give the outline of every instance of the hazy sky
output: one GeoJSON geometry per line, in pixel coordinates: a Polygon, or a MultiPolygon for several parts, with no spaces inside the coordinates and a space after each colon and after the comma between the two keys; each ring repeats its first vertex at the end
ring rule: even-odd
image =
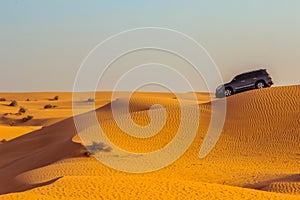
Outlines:
{"type": "Polygon", "coordinates": [[[277,85],[300,84],[300,0],[250,0],[246,1],[236,0],[177,1],[173,0],[126,0],[93,1],[79,0],[53,0],[49,1],[33,0],[0,0],[0,70],[0,91],[71,91],[76,73],[81,63],[92,48],[108,37],[119,32],[132,28],[150,26],[174,29],[189,35],[205,47],[218,66],[225,82],[229,81],[235,74],[253,69],[264,67],[268,69],[277,85]]]}

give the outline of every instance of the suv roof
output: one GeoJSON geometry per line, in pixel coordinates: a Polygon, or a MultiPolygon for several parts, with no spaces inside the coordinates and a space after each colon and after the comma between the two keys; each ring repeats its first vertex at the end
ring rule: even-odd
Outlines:
{"type": "Polygon", "coordinates": [[[266,69],[258,69],[260,70],[256,70],[245,72],[238,75],[242,75],[252,73],[264,71],[266,71],[266,69]]]}

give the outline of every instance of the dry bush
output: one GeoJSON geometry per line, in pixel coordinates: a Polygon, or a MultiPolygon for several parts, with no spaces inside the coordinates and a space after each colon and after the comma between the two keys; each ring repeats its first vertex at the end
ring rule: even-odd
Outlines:
{"type": "Polygon", "coordinates": [[[88,151],[85,151],[84,154],[86,157],[90,157],[91,155],[92,154],[88,151]]]}
{"type": "Polygon", "coordinates": [[[59,100],[59,96],[56,96],[52,99],[55,100],[59,100]]]}
{"type": "Polygon", "coordinates": [[[52,98],[47,99],[50,101],[55,101],[59,100],[59,96],[55,96],[52,98]]]}
{"type": "Polygon", "coordinates": [[[19,112],[18,110],[18,114],[20,114],[20,115],[26,112],[26,109],[24,107],[20,107],[19,112]]]}
{"type": "Polygon", "coordinates": [[[10,124],[10,126],[15,126],[16,124],[16,122],[15,121],[11,121],[10,124]]]}
{"type": "Polygon", "coordinates": [[[88,100],[86,101],[90,102],[94,102],[95,101],[94,98],[88,98],[88,100]]]}
{"type": "Polygon", "coordinates": [[[29,121],[29,120],[33,119],[33,116],[29,115],[28,116],[23,118],[22,121],[25,122],[29,121]]]}
{"type": "Polygon", "coordinates": [[[57,106],[49,104],[46,104],[44,107],[44,109],[47,109],[56,108],[57,106]]]}
{"type": "Polygon", "coordinates": [[[12,100],[10,104],[8,105],[11,106],[17,106],[18,104],[16,100],[12,100]]]}
{"type": "Polygon", "coordinates": [[[108,146],[101,142],[93,142],[92,145],[87,146],[87,149],[94,154],[98,152],[109,152],[113,149],[112,148],[108,146]]]}
{"type": "Polygon", "coordinates": [[[6,101],[6,99],[4,98],[0,98],[0,101],[6,101]]]}

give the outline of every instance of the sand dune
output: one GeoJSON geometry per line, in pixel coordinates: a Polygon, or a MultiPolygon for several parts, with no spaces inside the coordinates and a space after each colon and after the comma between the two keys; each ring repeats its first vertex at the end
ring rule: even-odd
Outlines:
{"type": "Polygon", "coordinates": [[[264,188],[263,189],[263,190],[273,192],[282,193],[291,194],[300,195],[300,182],[298,178],[298,182],[273,182],[264,188]]]}
{"type": "Polygon", "coordinates": [[[154,178],[124,177],[107,177],[95,176],[91,177],[87,176],[67,176],[60,179],[55,183],[44,187],[36,188],[25,193],[20,193],[9,195],[5,195],[5,199],[10,199],[19,198],[19,199],[31,197],[31,198],[48,199],[129,199],[208,199],[276,199],[274,200],[299,199],[294,195],[288,195],[284,194],[263,192],[231,186],[222,185],[213,183],[207,183],[184,180],[176,180],[168,178],[162,178],[158,179],[154,178]]]}
{"type": "Polygon", "coordinates": [[[247,186],[250,188],[268,191],[283,193],[294,194],[300,194],[300,174],[294,174],[296,175],[291,175],[280,177],[282,178],[272,179],[252,185],[247,186]]]}
{"type": "MultiPolygon", "coordinates": [[[[93,157],[83,157],[84,149],[81,144],[74,142],[74,138],[77,134],[71,114],[71,97],[69,93],[60,94],[61,98],[57,103],[61,109],[53,109],[46,113],[40,106],[49,101],[45,96],[55,96],[51,94],[26,94],[30,98],[38,98],[33,102],[24,102],[36,116],[37,123],[27,123],[34,129],[41,125],[44,127],[31,133],[27,124],[19,124],[15,127],[9,127],[2,121],[4,128],[15,129],[14,137],[8,137],[4,135],[10,141],[0,144],[0,188],[1,198],[9,199],[20,198],[88,199],[95,198],[120,198],[129,199],[135,197],[145,198],[154,197],[177,198],[232,199],[258,199],[299,199],[300,149],[300,86],[289,86],[250,91],[227,98],[227,109],[226,122],[220,139],[210,154],[204,159],[198,158],[198,153],[210,121],[211,111],[210,101],[219,101],[214,99],[210,99],[209,94],[197,94],[199,107],[201,111],[200,124],[196,138],[186,153],[179,159],[171,165],[155,172],[142,174],[130,174],[114,170],[100,163],[93,157]],[[40,119],[50,120],[52,123],[43,123],[40,119]],[[25,191],[20,193],[6,194],[19,191],[25,191]]],[[[169,115],[164,126],[157,135],[149,138],[136,138],[128,135],[118,127],[112,116],[111,108],[112,104],[117,104],[121,108],[125,105],[127,93],[120,93],[116,99],[110,100],[111,93],[100,93],[96,93],[96,114],[100,124],[110,140],[118,146],[131,152],[151,152],[164,146],[174,138],[180,121],[180,109],[178,100],[173,94],[163,93],[135,93],[130,102],[130,117],[138,124],[143,126],[150,123],[148,112],[152,105],[157,104],[163,105],[169,115]]],[[[112,152],[100,152],[108,158],[119,156],[112,148],[112,152]]],[[[188,94],[179,94],[180,98],[187,103],[191,100],[188,94]]],[[[0,94],[6,98],[17,99],[18,94],[0,94]]],[[[16,108],[6,107],[4,101],[5,112],[16,112],[16,108]]],[[[82,97],[83,102],[91,95],[87,94],[82,97]]],[[[82,112],[84,112],[86,104],[82,102],[82,112]]],[[[157,113],[163,108],[157,107],[157,113]]],[[[82,117],[90,114],[85,112],[82,117]]]]}

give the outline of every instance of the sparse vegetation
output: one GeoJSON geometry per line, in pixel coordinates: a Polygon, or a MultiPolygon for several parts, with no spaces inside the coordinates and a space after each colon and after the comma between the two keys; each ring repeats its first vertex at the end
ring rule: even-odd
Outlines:
{"type": "Polygon", "coordinates": [[[92,154],[88,151],[85,151],[84,154],[86,157],[90,157],[91,155],[92,154]]]}
{"type": "Polygon", "coordinates": [[[26,101],[30,101],[29,97],[28,99],[27,97],[26,101]]]}
{"type": "Polygon", "coordinates": [[[50,101],[55,101],[59,100],[59,96],[55,96],[52,98],[47,99],[50,101]]]}
{"type": "Polygon", "coordinates": [[[93,142],[92,145],[87,146],[87,149],[94,154],[101,151],[104,152],[109,152],[113,149],[112,148],[108,146],[101,142],[93,142]]]}
{"type": "Polygon", "coordinates": [[[49,104],[46,104],[44,107],[44,109],[47,109],[56,108],[57,106],[49,104]]]}
{"type": "Polygon", "coordinates": [[[86,101],[90,102],[94,102],[95,101],[94,98],[88,98],[88,100],[86,101]]]}
{"type": "Polygon", "coordinates": [[[10,124],[10,126],[15,126],[16,124],[16,122],[15,121],[11,121],[10,124]]]}
{"type": "Polygon", "coordinates": [[[22,121],[25,122],[29,121],[29,120],[33,119],[33,116],[29,115],[28,116],[23,118],[22,121]]]}
{"type": "Polygon", "coordinates": [[[108,146],[101,142],[93,142],[93,143],[85,148],[88,148],[84,150],[83,153],[84,156],[89,157],[92,155],[96,154],[98,152],[109,152],[113,149],[112,148],[108,146]]]}
{"type": "Polygon", "coordinates": [[[26,112],[26,109],[24,107],[20,107],[19,112],[18,110],[18,114],[20,114],[20,115],[26,112]]]}
{"type": "Polygon", "coordinates": [[[6,101],[6,99],[4,98],[0,98],[0,101],[6,101]]]}
{"type": "Polygon", "coordinates": [[[8,105],[11,106],[17,106],[18,104],[16,100],[12,100],[10,104],[8,105]]]}

